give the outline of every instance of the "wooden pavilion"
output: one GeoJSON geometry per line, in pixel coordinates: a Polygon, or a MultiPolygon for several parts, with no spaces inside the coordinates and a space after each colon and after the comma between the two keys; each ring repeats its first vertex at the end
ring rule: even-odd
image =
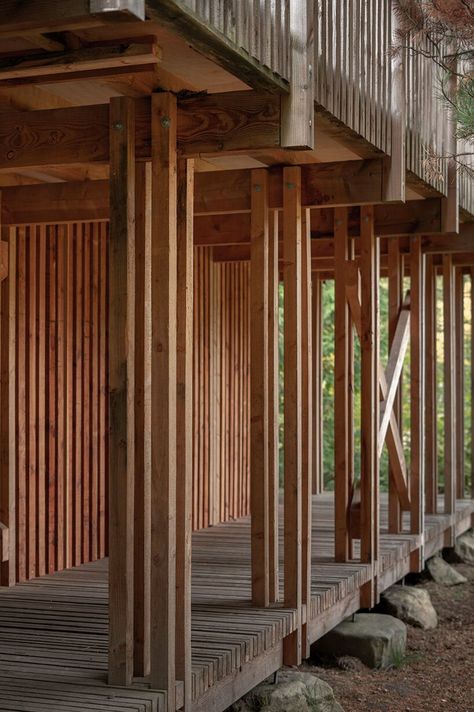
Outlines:
{"type": "Polygon", "coordinates": [[[472,181],[446,160],[433,175],[425,156],[456,153],[455,129],[447,112],[437,102],[435,63],[419,54],[390,52],[397,23],[388,0],[23,0],[0,0],[0,396],[0,710],[220,712],[283,664],[298,664],[321,635],[360,607],[372,608],[383,590],[414,570],[474,523],[474,479],[464,461],[472,458],[472,418],[465,416],[465,395],[474,387],[464,368],[468,348],[473,356],[474,196],[472,181]],[[322,456],[322,282],[335,280],[334,491],[325,491],[322,456]],[[284,480],[279,483],[279,285],[284,291],[284,480]],[[380,278],[388,278],[390,354],[380,364],[380,278]],[[438,361],[444,363],[444,466],[438,468],[438,361]],[[354,445],[354,349],[360,341],[360,454],[354,445]],[[389,493],[379,491],[379,463],[384,446],[389,457],[389,493]],[[401,375],[410,403],[409,431],[401,420],[401,375]],[[436,312],[442,282],[443,326],[436,312]],[[353,476],[360,455],[360,482],[353,476]]]}

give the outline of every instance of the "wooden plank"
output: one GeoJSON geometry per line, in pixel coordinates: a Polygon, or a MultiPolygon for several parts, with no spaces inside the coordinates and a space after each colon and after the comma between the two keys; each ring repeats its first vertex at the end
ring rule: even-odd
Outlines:
{"type": "Polygon", "coordinates": [[[270,601],[269,539],[269,505],[268,398],[268,279],[269,233],[268,188],[267,172],[263,169],[251,172],[252,209],[251,218],[251,259],[250,263],[251,279],[251,403],[250,438],[251,494],[251,511],[252,529],[251,536],[252,558],[252,601],[254,606],[267,607],[270,601]]]}
{"type": "Polygon", "coordinates": [[[151,368],[151,430],[154,434],[151,444],[151,623],[150,683],[152,688],[164,690],[167,694],[167,710],[175,712],[175,649],[176,539],[176,380],[177,238],[176,214],[177,194],[177,162],[176,145],[177,113],[176,98],[166,92],[152,96],[152,193],[151,318],[152,359],[151,368]]]}
{"type": "Polygon", "coordinates": [[[108,360],[109,386],[109,575],[109,683],[119,685],[130,685],[133,675],[133,564],[134,542],[133,524],[134,508],[134,333],[135,306],[134,261],[135,237],[135,126],[134,101],[121,96],[110,103],[111,191],[111,205],[108,308],[109,314],[109,356],[108,360]]]}
{"type": "Polygon", "coordinates": [[[147,297],[147,257],[149,248],[151,221],[151,165],[143,163],[136,166],[135,197],[135,356],[134,422],[135,440],[134,450],[135,458],[134,505],[134,676],[144,677],[149,674],[150,636],[150,529],[151,514],[150,509],[150,470],[147,455],[147,429],[149,425],[146,418],[147,379],[149,375],[145,368],[150,359],[149,346],[149,326],[145,309],[147,297]]]}
{"type": "Polygon", "coordinates": [[[7,549],[0,565],[0,585],[11,586],[16,582],[16,433],[16,368],[16,285],[17,279],[16,258],[17,254],[16,243],[16,232],[13,228],[2,227],[1,231],[2,245],[8,244],[8,276],[2,280],[0,296],[1,319],[0,328],[0,390],[2,402],[2,410],[0,416],[0,520],[8,531],[7,549]]]}
{"type": "Polygon", "coordinates": [[[455,320],[454,324],[455,334],[455,361],[456,393],[455,397],[456,405],[456,495],[457,499],[463,499],[465,495],[466,484],[465,461],[465,409],[464,384],[465,354],[464,341],[465,337],[464,330],[464,278],[462,270],[458,267],[455,271],[454,298],[455,320]]]}
{"type": "Polygon", "coordinates": [[[176,514],[176,677],[184,683],[184,709],[190,709],[192,694],[191,639],[191,559],[192,548],[191,535],[192,530],[193,426],[193,269],[194,262],[193,243],[193,211],[194,161],[183,159],[178,163],[177,194],[177,354],[177,450],[176,473],[177,479],[176,514]]]}
{"type": "Polygon", "coordinates": [[[347,273],[351,247],[348,232],[348,214],[345,208],[335,209],[334,219],[335,223],[334,249],[335,253],[335,272],[334,361],[334,455],[335,499],[335,560],[341,562],[349,561],[350,551],[349,522],[349,508],[353,474],[349,454],[349,441],[352,436],[351,420],[353,415],[349,411],[349,387],[350,367],[349,360],[350,350],[349,341],[353,338],[346,292],[347,273]]]}
{"type": "Polygon", "coordinates": [[[268,260],[268,476],[269,524],[269,590],[270,602],[277,602],[279,598],[279,505],[280,483],[279,458],[279,374],[280,370],[279,357],[279,278],[278,255],[278,232],[279,214],[274,211],[270,213],[268,260]]]}
{"type": "Polygon", "coordinates": [[[361,250],[360,261],[361,283],[361,484],[361,536],[360,551],[361,561],[371,565],[372,575],[371,581],[361,589],[361,605],[371,607],[375,599],[374,589],[378,572],[379,529],[378,512],[378,476],[379,466],[377,454],[379,398],[379,344],[378,321],[378,244],[374,232],[374,212],[372,207],[362,207],[361,212],[361,250]]]}
{"type": "Polygon", "coordinates": [[[436,271],[433,262],[433,255],[426,255],[425,295],[425,433],[425,462],[426,514],[433,514],[437,513],[438,493],[438,459],[437,436],[438,427],[437,410],[437,304],[436,271]]]}
{"type": "Polygon", "coordinates": [[[387,171],[384,195],[387,201],[405,201],[406,165],[406,128],[407,124],[406,107],[406,57],[407,51],[404,47],[400,47],[399,22],[396,12],[392,12],[387,8],[387,13],[391,27],[390,48],[389,60],[391,65],[389,89],[390,93],[390,102],[389,117],[391,142],[390,151],[390,158],[387,162],[387,171]]]}
{"type": "Polygon", "coordinates": [[[318,494],[324,490],[323,425],[323,402],[322,397],[323,393],[322,382],[322,323],[323,315],[322,292],[322,280],[313,274],[312,293],[312,319],[313,333],[312,337],[313,355],[313,375],[312,379],[313,387],[313,455],[312,459],[313,467],[313,494],[318,494]]]}
{"type": "Polygon", "coordinates": [[[310,645],[308,620],[311,603],[312,557],[312,462],[313,448],[312,441],[313,429],[312,422],[313,414],[312,391],[312,321],[311,272],[311,244],[309,211],[306,210],[302,220],[301,277],[301,301],[302,327],[301,338],[302,360],[302,422],[301,426],[302,448],[302,596],[302,604],[306,609],[306,621],[302,626],[302,657],[307,658],[310,654],[310,645]]]}
{"type": "MultiPolygon", "coordinates": [[[[393,238],[388,241],[388,326],[389,347],[391,347],[394,339],[403,297],[403,258],[400,248],[399,239],[393,238]]],[[[389,491],[389,520],[388,524],[390,533],[399,533],[401,529],[401,514],[400,501],[397,494],[396,477],[394,469],[396,466],[393,455],[389,455],[389,481],[388,485],[389,491]]],[[[394,413],[398,423],[401,423],[402,374],[401,374],[394,405],[394,413]]]]}
{"type": "MultiPolygon", "coordinates": [[[[2,149],[0,153],[0,167],[10,169],[14,167],[48,165],[53,160],[56,166],[72,163],[107,162],[109,158],[109,107],[105,105],[27,111],[10,111],[2,113],[0,136],[2,149]],[[52,142],[55,148],[53,159],[51,154],[52,142]],[[21,137],[30,136],[28,141],[21,137]]],[[[251,150],[274,148],[280,146],[280,98],[244,91],[209,95],[202,95],[180,99],[178,116],[177,135],[181,154],[190,157],[205,153],[247,152],[251,150]]],[[[147,97],[136,100],[136,155],[138,159],[149,160],[151,143],[150,128],[151,99],[147,97]]]]}
{"type": "Polygon", "coordinates": [[[455,487],[456,477],[456,440],[455,436],[456,428],[455,385],[455,361],[454,356],[455,352],[454,337],[454,273],[451,255],[445,255],[443,259],[443,311],[444,333],[444,481],[445,493],[444,510],[446,514],[452,513],[455,507],[456,491],[455,487]]]}
{"type": "Polygon", "coordinates": [[[302,463],[301,418],[302,398],[301,291],[301,171],[297,166],[283,169],[284,295],[284,499],[284,605],[296,609],[298,621],[296,630],[284,641],[284,660],[286,664],[300,664],[302,647],[300,622],[302,599],[301,578],[302,556],[301,546],[302,528],[302,463]]]}
{"type": "Polygon", "coordinates": [[[282,134],[281,143],[284,148],[310,149],[314,148],[314,83],[313,72],[314,36],[312,22],[312,4],[302,0],[298,0],[288,5],[289,16],[288,33],[290,69],[289,86],[289,94],[283,97],[282,106],[282,134]]]}
{"type": "MultiPolygon", "coordinates": [[[[410,528],[412,534],[420,535],[423,543],[424,523],[424,439],[425,435],[424,424],[424,406],[425,402],[424,371],[424,259],[421,249],[421,239],[418,235],[411,242],[410,263],[410,451],[410,493],[411,505],[410,528]]],[[[412,553],[411,560],[412,569],[416,571],[422,570],[424,563],[423,545],[412,553]]]]}

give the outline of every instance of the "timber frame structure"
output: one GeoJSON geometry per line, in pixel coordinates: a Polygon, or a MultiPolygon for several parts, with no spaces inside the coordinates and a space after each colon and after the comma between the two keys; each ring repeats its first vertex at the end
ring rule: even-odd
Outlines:
{"type": "Polygon", "coordinates": [[[437,103],[436,72],[432,60],[389,51],[396,28],[390,0],[230,0],[0,0],[0,393],[0,710],[111,710],[220,712],[283,664],[300,664],[313,642],[352,612],[375,605],[382,590],[414,570],[474,523],[474,477],[464,461],[474,437],[466,435],[465,394],[474,387],[463,369],[467,347],[474,354],[474,193],[471,179],[446,162],[434,177],[425,162],[426,152],[444,155],[457,147],[451,118],[437,103]],[[334,417],[334,492],[323,487],[322,284],[334,279],[335,310],[334,417]],[[283,482],[279,482],[279,319],[284,323],[283,482]],[[380,278],[388,279],[388,358],[380,359],[380,278]],[[444,365],[444,472],[438,467],[439,344],[444,365]],[[360,453],[354,443],[355,340],[360,342],[360,453]],[[410,399],[409,458],[402,426],[402,380],[410,399]],[[384,446],[389,458],[388,492],[380,492],[379,464],[384,446]],[[436,309],[442,299],[443,327],[436,309]]]}

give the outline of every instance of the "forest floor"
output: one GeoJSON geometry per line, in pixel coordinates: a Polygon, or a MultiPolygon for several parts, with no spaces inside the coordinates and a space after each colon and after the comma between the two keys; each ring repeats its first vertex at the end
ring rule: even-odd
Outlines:
{"type": "Polygon", "coordinates": [[[361,664],[354,670],[344,670],[305,663],[304,669],[309,670],[331,685],[337,700],[347,712],[474,712],[474,565],[456,564],[453,566],[468,579],[468,583],[449,588],[425,580],[417,584],[428,590],[439,619],[438,627],[430,632],[408,626],[408,643],[406,657],[398,666],[387,670],[370,670],[361,664]]]}

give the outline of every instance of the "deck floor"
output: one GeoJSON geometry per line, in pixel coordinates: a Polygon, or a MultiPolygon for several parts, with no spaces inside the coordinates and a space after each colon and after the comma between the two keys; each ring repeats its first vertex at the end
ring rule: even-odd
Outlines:
{"type": "MultiPolygon", "coordinates": [[[[0,711],[21,710],[25,712],[90,712],[97,710],[139,712],[160,711],[163,696],[138,687],[130,690],[106,687],[107,641],[107,561],[99,561],[0,591],[0,711]]],[[[296,620],[294,611],[278,607],[262,610],[250,606],[250,524],[247,518],[194,533],[193,539],[193,600],[192,623],[193,687],[194,709],[221,712],[231,702],[279,667],[282,659],[282,639],[295,628],[296,620]]],[[[368,579],[368,567],[357,563],[335,564],[333,560],[332,496],[326,494],[313,498],[312,602],[308,623],[309,636],[313,641],[359,607],[359,589],[368,579]]],[[[420,546],[417,537],[407,534],[392,536],[382,534],[381,539],[381,572],[379,586],[381,591],[408,572],[410,552],[420,546]]],[[[445,515],[428,516],[426,520],[425,549],[429,556],[444,545],[446,532],[452,527],[459,533],[470,526],[474,501],[458,501],[455,519],[445,515]]],[[[382,505],[381,520],[383,528],[386,520],[386,507],[382,505]]]]}

